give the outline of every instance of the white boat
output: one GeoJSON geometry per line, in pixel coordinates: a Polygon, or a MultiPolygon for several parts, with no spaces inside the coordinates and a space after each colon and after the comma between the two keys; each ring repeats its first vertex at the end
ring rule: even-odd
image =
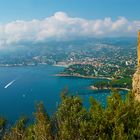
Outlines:
{"type": "Polygon", "coordinates": [[[15,82],[17,80],[14,80],[10,82],[4,87],[6,89],[7,88],[15,82]]]}

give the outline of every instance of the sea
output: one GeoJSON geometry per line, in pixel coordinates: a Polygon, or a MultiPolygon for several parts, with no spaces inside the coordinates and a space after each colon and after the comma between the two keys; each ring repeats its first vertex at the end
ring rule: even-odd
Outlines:
{"type": "MultiPolygon", "coordinates": [[[[104,108],[106,105],[106,101],[107,97],[111,95],[111,92],[109,90],[95,91],[94,91],[89,88],[91,84],[93,84],[98,81],[102,81],[106,79],[99,79],[97,78],[93,79],[73,77],[59,77],[55,75],[59,73],[64,69],[63,67],[44,65],[39,65],[37,66],[33,66],[11,67],[0,67],[0,116],[5,117],[8,121],[12,123],[16,121],[20,116],[26,116],[30,118],[34,117],[36,103],[43,102],[47,112],[50,116],[56,113],[57,108],[61,102],[61,92],[66,89],[68,90],[68,96],[71,95],[79,96],[83,102],[83,106],[88,109],[90,105],[89,101],[89,97],[91,96],[101,103],[104,108]]],[[[122,91],[124,92],[121,92],[122,98],[125,98],[127,92],[122,91]]]]}

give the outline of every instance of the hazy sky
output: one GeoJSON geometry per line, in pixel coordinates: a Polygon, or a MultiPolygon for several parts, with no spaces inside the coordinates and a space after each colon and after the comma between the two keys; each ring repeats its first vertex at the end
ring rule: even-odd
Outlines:
{"type": "Polygon", "coordinates": [[[137,32],[140,28],[140,0],[0,0],[0,47],[7,44],[20,42],[25,41],[44,41],[48,39],[65,39],[79,37],[102,37],[106,36],[110,37],[115,36],[136,36],[137,32]]]}

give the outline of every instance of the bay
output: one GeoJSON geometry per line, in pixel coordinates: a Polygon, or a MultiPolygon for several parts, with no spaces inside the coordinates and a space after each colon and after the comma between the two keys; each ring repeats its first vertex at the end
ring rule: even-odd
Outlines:
{"type": "MultiPolygon", "coordinates": [[[[76,95],[80,96],[83,102],[85,107],[89,108],[89,97],[92,96],[97,100],[104,106],[106,105],[106,98],[110,95],[110,91],[102,90],[104,91],[97,92],[90,90],[89,87],[92,83],[99,81],[102,81],[102,79],[91,79],[72,77],[58,77],[54,75],[57,74],[63,70],[65,68],[61,67],[52,66],[44,65],[40,65],[38,66],[34,66],[12,67],[0,67],[0,116],[6,117],[9,121],[13,122],[18,119],[21,115],[25,115],[29,117],[33,117],[33,112],[35,112],[35,104],[41,101],[43,102],[45,106],[47,111],[50,115],[54,114],[60,102],[60,96],[63,89],[67,87],[70,95],[76,95]]],[[[126,93],[122,92],[122,96],[126,96],[126,93]]]]}

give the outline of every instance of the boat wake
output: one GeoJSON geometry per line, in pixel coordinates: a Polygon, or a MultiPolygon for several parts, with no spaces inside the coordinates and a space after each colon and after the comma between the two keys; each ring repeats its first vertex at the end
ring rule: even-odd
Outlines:
{"type": "Polygon", "coordinates": [[[4,87],[5,89],[12,85],[16,80],[13,80],[10,82],[4,87]]]}

